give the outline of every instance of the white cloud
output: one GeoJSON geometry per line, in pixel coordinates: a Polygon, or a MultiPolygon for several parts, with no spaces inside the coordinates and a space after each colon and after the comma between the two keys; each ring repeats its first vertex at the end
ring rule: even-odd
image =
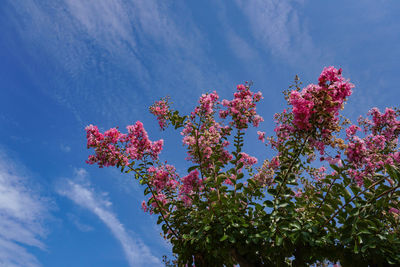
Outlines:
{"type": "Polygon", "coordinates": [[[81,220],[75,215],[71,213],[70,212],[67,216],[68,218],[80,231],[85,232],[89,232],[94,230],[95,229],[91,226],[81,222],[81,220]]]}
{"type": "Polygon", "coordinates": [[[61,144],[60,147],[61,151],[66,152],[67,153],[71,151],[71,147],[67,145],[61,144]]]}
{"type": "MultiPolygon", "coordinates": [[[[142,1],[106,0],[64,0],[53,2],[29,0],[25,1],[17,1],[9,0],[12,9],[4,12],[10,18],[7,22],[12,24],[16,31],[26,43],[27,50],[32,58],[42,63],[45,57],[46,65],[53,66],[49,71],[53,71],[51,80],[37,78],[37,70],[28,65],[26,67],[39,87],[72,110],[78,120],[86,120],[87,111],[99,113],[107,119],[118,116],[123,119],[132,117],[136,103],[141,103],[148,98],[154,99],[157,94],[164,95],[168,89],[197,95],[199,90],[223,84],[223,76],[204,49],[208,43],[208,39],[204,37],[190,17],[178,16],[169,4],[153,0],[142,1]]],[[[185,4],[176,4],[183,12],[187,11],[185,4]]]]}
{"type": "Polygon", "coordinates": [[[302,1],[292,1],[288,0],[276,1],[252,0],[250,1],[240,0],[235,0],[238,6],[245,14],[250,23],[252,32],[255,39],[262,45],[268,48],[271,54],[285,58],[288,62],[294,62],[300,58],[307,57],[318,54],[314,46],[303,19],[302,21],[294,4],[302,1]]]}
{"type": "MultiPolygon", "coordinates": [[[[80,182],[71,179],[64,181],[66,182],[57,189],[58,193],[72,200],[76,204],[92,212],[108,227],[115,238],[120,242],[130,266],[160,266],[161,264],[160,260],[154,256],[152,254],[149,248],[139,240],[133,240],[131,236],[115,215],[111,210],[112,203],[109,201],[106,193],[100,193],[95,191],[90,185],[89,181],[82,181],[82,174],[79,178],[80,182]]],[[[78,175],[83,172],[78,170],[78,175]]]]}
{"type": "Polygon", "coordinates": [[[23,166],[18,166],[13,162],[5,157],[4,153],[0,150],[0,266],[38,266],[40,265],[35,256],[28,251],[27,246],[36,247],[43,250],[47,249],[41,239],[46,235],[46,230],[43,225],[45,217],[48,217],[48,203],[33,189],[28,179],[17,170],[23,169],[23,166]]]}

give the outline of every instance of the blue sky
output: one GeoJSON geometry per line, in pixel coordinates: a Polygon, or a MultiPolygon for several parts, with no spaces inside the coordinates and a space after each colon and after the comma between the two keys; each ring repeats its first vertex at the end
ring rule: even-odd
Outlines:
{"type": "MultiPolygon", "coordinates": [[[[95,123],[103,130],[116,126],[124,127],[141,119],[153,140],[163,138],[166,144],[161,157],[176,165],[183,175],[186,167],[179,134],[172,131],[159,132],[156,121],[147,111],[152,102],[165,95],[170,95],[176,108],[188,113],[201,93],[217,90],[222,98],[229,98],[238,82],[253,81],[255,90],[263,91],[264,99],[257,109],[265,120],[260,129],[272,135],[273,123],[272,116],[284,107],[282,92],[298,73],[304,83],[315,82],[323,67],[332,65],[343,68],[345,77],[349,77],[356,87],[344,113],[353,120],[374,106],[381,108],[398,105],[400,97],[400,75],[399,71],[400,49],[400,2],[394,0],[354,1],[281,1],[241,0],[231,1],[41,0],[2,0],[0,6],[0,266],[160,266],[162,254],[170,255],[170,247],[163,239],[153,217],[141,211],[142,190],[132,178],[113,169],[101,169],[84,164],[89,152],[86,148],[84,126],[95,123]]],[[[262,158],[269,152],[259,147],[254,130],[249,130],[246,146],[249,153],[262,158]]]]}

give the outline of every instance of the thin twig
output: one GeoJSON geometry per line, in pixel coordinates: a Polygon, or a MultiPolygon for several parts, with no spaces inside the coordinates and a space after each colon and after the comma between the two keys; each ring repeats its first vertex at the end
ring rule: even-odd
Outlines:
{"type": "Polygon", "coordinates": [[[337,179],[335,176],[335,180],[334,178],[331,184],[330,184],[328,189],[325,195],[323,200],[320,203],[318,207],[313,216],[314,219],[315,217],[322,206],[328,195],[334,183],[337,179]]]}
{"type": "Polygon", "coordinates": [[[343,205],[328,219],[325,222],[322,226],[321,228],[324,228],[332,219],[337,216],[339,212],[349,204],[356,198],[361,194],[365,193],[366,191],[371,189],[373,187],[386,179],[387,178],[383,178],[379,180],[372,184],[367,188],[362,191],[361,191],[353,196],[350,200],[343,205]]]}
{"type": "MultiPolygon", "coordinates": [[[[147,185],[153,197],[153,198],[156,202],[158,207],[159,207],[160,213],[164,221],[168,228],[174,235],[178,240],[182,240],[181,239],[177,234],[172,228],[169,224],[164,215],[162,211],[162,209],[160,203],[157,199],[148,181],[146,181],[146,185],[147,185]]],[[[141,177],[143,179],[145,179],[138,171],[129,166],[128,167],[141,177]]]]}
{"type": "Polygon", "coordinates": [[[307,135],[307,136],[304,141],[304,142],[301,147],[299,151],[293,160],[290,164],[288,169],[287,172],[286,172],[282,182],[281,185],[278,190],[277,194],[278,196],[280,192],[283,184],[285,183],[288,176],[295,163],[303,151],[304,148],[308,141],[308,139],[310,136],[311,135],[307,135]]]}

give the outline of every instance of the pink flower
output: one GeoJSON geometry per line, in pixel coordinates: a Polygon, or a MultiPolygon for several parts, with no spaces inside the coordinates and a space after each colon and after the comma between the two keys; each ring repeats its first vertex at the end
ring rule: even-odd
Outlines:
{"type": "Polygon", "coordinates": [[[303,193],[301,189],[299,189],[295,192],[294,193],[295,197],[301,197],[303,193]]]}
{"type": "Polygon", "coordinates": [[[346,135],[348,140],[351,136],[352,136],[356,134],[357,131],[361,130],[360,127],[359,127],[355,125],[352,125],[346,129],[346,135]]]}
{"type": "Polygon", "coordinates": [[[241,152],[240,155],[242,155],[242,156],[239,161],[239,162],[243,162],[244,166],[250,167],[251,166],[255,164],[257,164],[258,160],[257,158],[250,156],[247,154],[243,152],[241,152]]]}
{"type": "Polygon", "coordinates": [[[149,109],[151,114],[155,115],[156,116],[159,123],[160,128],[163,130],[167,127],[168,120],[170,115],[170,107],[168,102],[168,98],[166,98],[159,101],[156,101],[149,109]]]}
{"type": "Polygon", "coordinates": [[[213,93],[208,94],[204,94],[201,96],[199,101],[200,105],[200,106],[196,108],[194,112],[198,114],[200,113],[205,115],[209,115],[214,112],[214,107],[219,97],[215,90],[213,93]]]}
{"type": "Polygon", "coordinates": [[[239,129],[243,129],[247,128],[249,123],[252,123],[254,127],[258,127],[259,123],[263,121],[263,118],[256,113],[256,102],[259,102],[262,98],[261,92],[255,93],[252,92],[247,84],[245,85],[241,84],[237,86],[237,92],[234,93],[234,99],[230,101],[226,100],[222,100],[222,105],[228,109],[219,112],[220,117],[224,119],[229,115],[231,116],[233,121],[229,124],[239,129]]]}
{"type": "Polygon", "coordinates": [[[262,141],[264,144],[265,140],[265,132],[257,131],[258,137],[258,139],[262,141]]]}
{"type": "Polygon", "coordinates": [[[85,128],[87,134],[88,148],[94,148],[95,154],[88,157],[87,163],[93,164],[97,163],[100,167],[116,166],[114,165],[124,166],[129,164],[129,160],[141,160],[144,155],[150,155],[155,161],[162,149],[163,144],[163,140],[152,142],[150,141],[142,123],[139,121],[134,125],[127,126],[128,134],[123,134],[119,132],[117,128],[112,128],[106,131],[104,134],[100,133],[97,127],[92,125],[85,128]]]}
{"type": "Polygon", "coordinates": [[[175,167],[174,167],[170,165],[162,165],[158,167],[153,166],[147,169],[147,173],[149,174],[149,179],[150,183],[155,189],[155,191],[160,192],[165,190],[170,191],[174,190],[180,182],[176,181],[178,177],[175,171],[175,167]]]}
{"type": "Polygon", "coordinates": [[[232,180],[228,178],[224,180],[224,183],[228,185],[233,185],[232,181],[230,181],[232,180]]]}
{"type": "Polygon", "coordinates": [[[309,121],[311,116],[314,111],[313,106],[314,108],[314,103],[311,101],[304,98],[303,97],[299,92],[294,90],[290,94],[290,103],[293,107],[293,111],[294,119],[293,123],[301,130],[305,129],[309,129],[311,126],[310,121],[309,121]]]}
{"type": "Polygon", "coordinates": [[[341,167],[343,166],[342,161],[340,158],[340,156],[338,156],[334,158],[328,157],[326,158],[326,162],[327,160],[329,164],[334,165],[338,165],[336,166],[341,167]]]}
{"type": "Polygon", "coordinates": [[[143,200],[141,204],[143,211],[146,212],[148,211],[148,208],[145,201],[143,200]]]}
{"type": "Polygon", "coordinates": [[[400,214],[400,210],[392,207],[392,208],[389,209],[389,212],[397,214],[400,214]]]}
{"type": "Polygon", "coordinates": [[[149,150],[151,156],[155,161],[158,157],[158,156],[161,152],[162,151],[164,142],[163,139],[161,139],[157,141],[151,143],[151,146],[149,150]]]}
{"type": "Polygon", "coordinates": [[[280,164],[279,158],[277,155],[275,158],[274,156],[270,163],[268,167],[274,170],[278,169],[278,168],[280,164]]]}
{"type": "MultiPolygon", "coordinates": [[[[220,123],[216,122],[213,116],[207,113],[211,111],[207,108],[213,105],[205,105],[204,111],[201,106],[196,108],[192,115],[186,123],[181,133],[183,136],[183,143],[188,149],[188,155],[187,159],[195,163],[202,163],[203,166],[207,167],[212,165],[214,160],[226,164],[232,157],[229,152],[225,149],[230,143],[225,139],[230,133],[231,128],[222,126],[220,123]],[[198,117],[202,118],[202,123],[198,126],[194,126],[198,117]],[[213,155],[217,158],[212,158],[213,155]]],[[[201,103],[208,103],[208,97],[214,95],[203,95],[201,103]]],[[[209,99],[216,101],[218,95],[215,95],[209,99]]]]}
{"type": "Polygon", "coordinates": [[[187,205],[191,205],[191,200],[190,196],[195,193],[196,189],[199,192],[203,190],[203,182],[199,177],[199,173],[197,169],[192,171],[187,175],[181,178],[181,183],[179,195],[181,200],[187,205]]]}

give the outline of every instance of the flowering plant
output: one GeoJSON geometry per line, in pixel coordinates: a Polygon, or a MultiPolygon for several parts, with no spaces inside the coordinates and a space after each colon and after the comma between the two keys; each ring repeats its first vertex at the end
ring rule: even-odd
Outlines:
{"type": "Polygon", "coordinates": [[[127,135],[115,128],[102,133],[93,125],[86,127],[88,148],[94,148],[95,154],[90,156],[87,163],[102,166],[117,166],[122,172],[133,173],[144,187],[144,194],[150,196],[142,204],[143,210],[157,216],[165,237],[172,243],[177,265],[216,266],[300,266],[323,263],[327,261],[345,266],[379,266],[389,264],[400,264],[399,203],[400,173],[397,168],[400,164],[398,141],[400,131],[399,110],[387,108],[384,113],[375,108],[371,110],[366,118],[360,118],[357,125],[353,125],[339,114],[352,91],[353,85],[342,76],[342,70],[328,67],[322,71],[317,83],[302,88],[297,76],[294,85],[284,92],[289,107],[281,113],[275,115],[275,135],[267,138],[264,132],[258,131],[258,139],[274,151],[274,156],[259,163],[257,159],[244,151],[244,136],[248,127],[258,127],[263,118],[256,113],[256,106],[263,96],[260,92],[252,92],[249,83],[238,85],[233,99],[220,101],[217,92],[202,95],[197,106],[191,114],[184,116],[172,109],[168,98],[153,103],[149,111],[156,116],[162,130],[169,125],[181,130],[183,145],[187,148],[188,160],[193,164],[184,176],[178,174],[174,166],[158,160],[164,140],[150,141],[141,121],[127,127],[127,135]]]}

